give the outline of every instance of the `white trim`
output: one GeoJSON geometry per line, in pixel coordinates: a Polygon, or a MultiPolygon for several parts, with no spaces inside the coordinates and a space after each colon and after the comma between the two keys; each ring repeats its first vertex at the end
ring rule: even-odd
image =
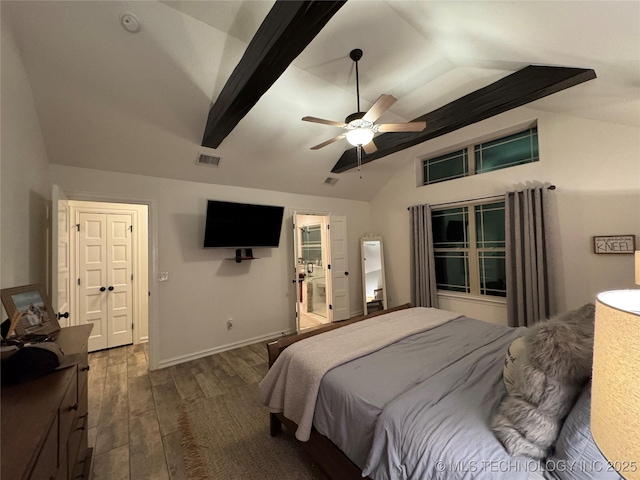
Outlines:
{"type": "Polygon", "coordinates": [[[149,370],[158,369],[159,357],[159,346],[160,330],[158,314],[159,310],[157,290],[158,254],[158,198],[115,194],[105,194],[92,192],[64,191],[69,200],[140,204],[148,206],[148,246],[149,292],[153,293],[148,298],[149,334],[147,338],[149,345],[149,370]]]}
{"type": "MultiPolygon", "coordinates": [[[[148,301],[149,282],[148,253],[148,206],[143,204],[100,202],[73,200],[68,200],[69,208],[69,219],[74,218],[69,230],[73,231],[73,225],[79,224],[79,218],[82,213],[124,214],[131,215],[132,225],[132,274],[134,275],[132,295],[132,322],[134,326],[132,334],[133,344],[139,344],[144,339],[148,339],[149,322],[148,301]],[[146,336],[141,336],[143,329],[147,332],[146,336]]],[[[70,270],[77,274],[78,262],[78,254],[77,249],[78,235],[74,242],[70,242],[70,270]]],[[[70,290],[75,320],[79,318],[79,299],[77,295],[78,287],[77,283],[73,281],[73,286],[70,290]]]]}
{"type": "Polygon", "coordinates": [[[279,331],[224,345],[204,350],[197,352],[179,356],[160,361],[155,369],[160,369],[198,359],[204,357],[256,343],[263,341],[271,340],[278,337],[290,334],[295,333],[295,329],[290,329],[283,331],[279,331]]]}
{"type": "Polygon", "coordinates": [[[476,296],[478,295],[465,294],[454,292],[443,291],[439,290],[437,293],[437,297],[449,298],[469,303],[497,305],[506,307],[507,302],[506,298],[502,297],[476,296]]]}
{"type": "MultiPolygon", "coordinates": [[[[506,194],[500,194],[502,195],[489,196],[475,199],[467,200],[454,201],[445,203],[435,204],[431,204],[433,215],[442,210],[446,210],[461,207],[474,206],[493,203],[502,202],[506,202],[506,194]]],[[[454,242],[446,242],[449,243],[456,243],[454,242]]]]}

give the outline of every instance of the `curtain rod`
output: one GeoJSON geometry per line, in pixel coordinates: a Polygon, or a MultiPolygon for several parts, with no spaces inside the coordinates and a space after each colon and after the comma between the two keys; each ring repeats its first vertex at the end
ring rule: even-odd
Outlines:
{"type": "MultiPolygon", "coordinates": [[[[493,199],[497,199],[505,195],[491,195],[493,196],[478,197],[476,198],[457,201],[440,203],[438,204],[431,204],[430,207],[439,207],[449,205],[466,203],[478,201],[483,200],[493,199]]],[[[556,189],[556,185],[549,185],[546,189],[552,191],[556,189]]],[[[411,207],[407,207],[407,210],[410,210],[411,207]]]]}

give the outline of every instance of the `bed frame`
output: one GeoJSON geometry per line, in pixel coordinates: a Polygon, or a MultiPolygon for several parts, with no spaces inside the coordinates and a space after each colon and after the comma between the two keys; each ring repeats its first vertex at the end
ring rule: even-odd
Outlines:
{"type": "MultiPolygon", "coordinates": [[[[330,440],[312,428],[309,442],[299,442],[326,474],[333,480],[362,480],[362,471],[330,440]]],[[[297,334],[288,335],[271,342],[267,343],[269,362],[269,369],[271,367],[282,351],[295,342],[329,331],[349,325],[363,320],[391,312],[411,308],[412,304],[408,303],[403,305],[380,311],[367,315],[358,316],[348,320],[334,323],[297,334]]],[[[293,434],[297,428],[296,424],[280,413],[276,414],[270,413],[270,436],[278,436],[282,431],[283,423],[287,430],[293,434]]]]}

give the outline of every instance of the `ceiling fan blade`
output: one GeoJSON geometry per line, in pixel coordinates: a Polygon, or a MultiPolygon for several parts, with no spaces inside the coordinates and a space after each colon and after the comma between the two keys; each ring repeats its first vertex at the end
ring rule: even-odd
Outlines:
{"type": "Polygon", "coordinates": [[[407,123],[387,124],[381,124],[377,127],[379,132],[420,132],[426,128],[426,122],[411,122],[407,123]]]}
{"type": "Polygon", "coordinates": [[[367,154],[371,154],[377,151],[377,147],[372,139],[370,142],[364,145],[362,145],[362,147],[367,154]]]}
{"type": "Polygon", "coordinates": [[[333,138],[315,146],[311,147],[311,150],[317,150],[337,141],[345,137],[347,135],[343,134],[341,134],[333,138]]]}
{"type": "Polygon", "coordinates": [[[341,128],[345,127],[347,125],[343,122],[338,122],[314,117],[306,116],[302,118],[302,121],[304,121],[323,124],[327,125],[334,126],[341,128]]]}
{"type": "Polygon", "coordinates": [[[392,95],[382,94],[377,100],[374,104],[364,116],[363,120],[374,122],[386,111],[398,100],[394,97],[392,95]]]}

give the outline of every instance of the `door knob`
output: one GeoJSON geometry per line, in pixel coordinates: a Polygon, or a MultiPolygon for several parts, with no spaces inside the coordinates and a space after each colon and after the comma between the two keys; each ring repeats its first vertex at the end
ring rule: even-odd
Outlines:
{"type": "Polygon", "coordinates": [[[69,318],[69,312],[61,313],[60,312],[57,314],[58,318],[58,319],[65,318],[69,318]]]}
{"type": "Polygon", "coordinates": [[[348,276],[349,274],[349,272],[345,272],[345,276],[348,276]]]}
{"type": "Polygon", "coordinates": [[[114,287],[113,286],[109,286],[108,289],[109,291],[113,291],[114,289],[114,287]]]}
{"type": "Polygon", "coordinates": [[[100,287],[100,291],[103,292],[107,289],[104,287],[100,287]]]}

